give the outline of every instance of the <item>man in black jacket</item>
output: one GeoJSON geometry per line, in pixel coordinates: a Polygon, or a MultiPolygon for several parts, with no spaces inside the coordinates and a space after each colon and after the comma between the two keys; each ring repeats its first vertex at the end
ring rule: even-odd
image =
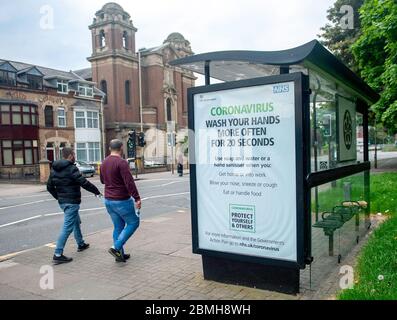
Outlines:
{"type": "Polygon", "coordinates": [[[79,210],[81,201],[81,195],[80,186],[97,196],[101,194],[97,187],[91,183],[83,176],[75,165],[75,154],[72,148],[67,147],[62,150],[63,160],[55,161],[52,166],[51,174],[47,183],[47,189],[55,199],[57,199],[61,208],[64,212],[64,222],[62,230],[57,242],[55,252],[52,263],[57,264],[70,262],[74,259],[63,256],[63,251],[69,235],[74,231],[74,236],[77,243],[79,252],[88,248],[90,245],[84,242],[80,226],[81,222],[79,214],[79,210]]]}

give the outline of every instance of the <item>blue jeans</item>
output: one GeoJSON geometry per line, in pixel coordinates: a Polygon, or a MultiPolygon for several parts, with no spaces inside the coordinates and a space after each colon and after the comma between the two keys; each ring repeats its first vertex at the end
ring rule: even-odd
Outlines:
{"type": "Polygon", "coordinates": [[[65,245],[70,234],[74,231],[74,237],[78,245],[84,244],[84,242],[80,226],[81,220],[79,215],[79,211],[80,205],[78,204],[60,204],[61,209],[64,211],[64,223],[61,232],[56,245],[55,255],[62,255],[65,245]]]}
{"type": "Polygon", "coordinates": [[[105,205],[110,216],[112,220],[114,227],[113,235],[114,247],[116,250],[120,250],[124,253],[123,247],[130,237],[132,236],[139,226],[140,222],[140,217],[136,214],[134,202],[132,198],[121,201],[117,201],[105,199],[105,205]]]}

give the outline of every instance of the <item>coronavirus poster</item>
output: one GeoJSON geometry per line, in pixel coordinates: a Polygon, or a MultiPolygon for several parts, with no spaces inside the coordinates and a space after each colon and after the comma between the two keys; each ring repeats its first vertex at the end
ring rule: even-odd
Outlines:
{"type": "Polygon", "coordinates": [[[296,157],[296,153],[303,150],[296,150],[295,123],[295,86],[294,81],[274,84],[260,85],[195,94],[193,98],[194,104],[194,157],[196,172],[198,249],[265,258],[297,262],[296,157]]]}

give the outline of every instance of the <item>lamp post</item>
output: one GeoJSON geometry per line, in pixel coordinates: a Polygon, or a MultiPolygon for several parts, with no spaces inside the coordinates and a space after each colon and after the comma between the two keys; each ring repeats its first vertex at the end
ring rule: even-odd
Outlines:
{"type": "MultiPolygon", "coordinates": [[[[140,119],[140,129],[143,134],[143,114],[142,95],[142,75],[141,56],[141,52],[146,49],[144,48],[142,48],[138,50],[138,72],[139,92],[139,99],[140,119]]],[[[141,157],[142,165],[142,169],[144,169],[144,146],[142,146],[142,152],[141,157]]],[[[139,170],[135,171],[138,172],[138,171],[139,170]]]]}
{"type": "Polygon", "coordinates": [[[141,132],[143,132],[143,118],[142,99],[142,79],[141,60],[141,52],[146,49],[144,48],[142,48],[138,50],[138,58],[139,72],[139,76],[138,74],[139,80],[138,79],[139,85],[139,98],[140,116],[140,120],[141,132]]]}

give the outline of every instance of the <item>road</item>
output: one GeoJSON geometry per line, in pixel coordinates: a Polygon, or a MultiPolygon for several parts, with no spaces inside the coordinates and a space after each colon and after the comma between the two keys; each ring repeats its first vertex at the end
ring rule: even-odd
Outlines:
{"type": "MultiPolygon", "coordinates": [[[[0,257],[12,253],[48,244],[56,241],[63,222],[63,213],[58,204],[46,191],[44,186],[14,185],[0,184],[0,257]]],[[[146,175],[142,175],[136,183],[142,198],[141,218],[144,220],[159,215],[180,211],[190,215],[189,176],[180,177],[167,172],[146,175]]],[[[82,194],[82,202],[80,212],[82,223],[83,234],[93,233],[107,228],[111,228],[112,224],[101,200],[83,189],[82,194]]],[[[103,193],[103,187],[100,183],[98,177],[89,178],[103,193]]],[[[72,235],[69,241],[74,241],[72,235]]]]}

